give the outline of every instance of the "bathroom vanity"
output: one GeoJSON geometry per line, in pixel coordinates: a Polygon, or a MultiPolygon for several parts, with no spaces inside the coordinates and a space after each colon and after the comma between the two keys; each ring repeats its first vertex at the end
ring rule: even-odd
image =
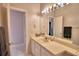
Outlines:
{"type": "Polygon", "coordinates": [[[46,38],[43,36],[38,36],[38,37],[34,35],[32,35],[31,38],[31,51],[32,55],[37,56],[79,56],[79,51],[78,47],[79,49],[78,45],[77,47],[70,42],[66,42],[68,41],[64,42],[63,39],[55,37],[56,38],[51,37],[52,40],[51,41],[48,37],[46,41],[46,38]],[[71,46],[71,44],[72,44],[72,45],[71,46]]]}

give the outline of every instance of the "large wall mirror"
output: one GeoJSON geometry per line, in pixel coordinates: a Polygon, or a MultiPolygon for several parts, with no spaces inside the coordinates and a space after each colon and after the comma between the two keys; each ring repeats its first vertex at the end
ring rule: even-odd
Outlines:
{"type": "Polygon", "coordinates": [[[49,17],[49,35],[55,36],[58,37],[63,37],[63,16],[59,16],[57,17],[49,17]]]}
{"type": "Polygon", "coordinates": [[[63,16],[60,16],[56,17],[49,17],[49,35],[58,37],[65,38],[69,40],[73,39],[72,38],[72,26],[64,26],[64,20],[63,16]]]}
{"type": "Polygon", "coordinates": [[[79,27],[73,24],[71,26],[67,24],[65,26],[64,22],[65,24],[64,17],[62,16],[59,16],[55,17],[49,17],[49,23],[48,21],[49,25],[48,28],[50,29],[48,31],[50,36],[53,36],[63,38],[66,40],[72,41],[72,43],[77,44],[79,44],[79,36],[78,35],[79,31],[79,27]]]}

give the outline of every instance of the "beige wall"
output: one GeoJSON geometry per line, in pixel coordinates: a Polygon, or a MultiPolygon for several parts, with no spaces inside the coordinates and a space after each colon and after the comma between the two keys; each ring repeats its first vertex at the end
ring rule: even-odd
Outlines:
{"type": "Polygon", "coordinates": [[[6,40],[6,44],[8,53],[8,55],[10,55],[9,44],[9,37],[8,33],[9,35],[8,29],[7,16],[7,9],[3,7],[2,8],[2,25],[5,29],[6,40]]]}
{"type": "Polygon", "coordinates": [[[2,26],[2,4],[0,4],[0,26],[2,26]]]}
{"type": "Polygon", "coordinates": [[[39,25],[40,15],[40,4],[38,3],[33,3],[35,4],[31,3],[28,4],[28,3],[23,4],[25,3],[21,4],[23,3],[18,4],[20,3],[16,4],[10,4],[11,7],[14,7],[26,10],[28,14],[27,18],[29,19],[29,32],[32,33],[38,33],[40,30],[39,31],[40,27],[39,29],[40,23],[39,25]]]}
{"type": "Polygon", "coordinates": [[[39,13],[40,11],[40,4],[38,3],[14,3],[12,4],[11,2],[10,6],[23,9],[27,10],[29,13],[39,13]]]}
{"type": "MultiPolygon", "coordinates": [[[[7,12],[5,11],[7,11],[5,7],[4,9],[2,4],[0,4],[0,26],[3,26],[5,29],[6,41],[7,50],[9,51],[9,48],[8,43],[9,45],[8,36],[8,31],[7,28],[8,30],[7,25],[7,12]]],[[[9,56],[9,53],[8,54],[9,56]]]]}
{"type": "Polygon", "coordinates": [[[78,23],[79,19],[78,21],[79,17],[79,4],[71,4],[69,5],[68,5],[55,11],[55,16],[63,16],[64,18],[64,26],[70,26],[77,27],[78,25],[78,23]]]}
{"type": "Polygon", "coordinates": [[[40,23],[41,28],[40,26],[41,29],[41,32],[48,34],[48,16],[41,16],[40,23]]]}

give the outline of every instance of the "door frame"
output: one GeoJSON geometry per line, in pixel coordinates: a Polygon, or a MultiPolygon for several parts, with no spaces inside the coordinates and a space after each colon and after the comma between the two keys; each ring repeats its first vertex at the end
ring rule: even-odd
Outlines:
{"type": "MultiPolygon", "coordinates": [[[[26,30],[25,35],[25,42],[27,38],[28,39],[29,32],[28,31],[28,21],[27,17],[28,15],[26,10],[20,8],[12,7],[11,7],[9,3],[7,6],[7,22],[8,28],[8,32],[9,44],[9,51],[10,49],[11,39],[11,31],[10,18],[10,10],[14,10],[22,12],[26,13],[25,14],[25,32],[26,30]]],[[[9,52],[10,55],[10,50],[9,52]]],[[[27,47],[27,44],[26,45],[27,47]]]]}
{"type": "Polygon", "coordinates": [[[48,17],[48,34],[49,36],[49,21],[50,19],[49,18],[52,18],[54,21],[54,17],[53,16],[49,16],[51,17],[48,17]]]}

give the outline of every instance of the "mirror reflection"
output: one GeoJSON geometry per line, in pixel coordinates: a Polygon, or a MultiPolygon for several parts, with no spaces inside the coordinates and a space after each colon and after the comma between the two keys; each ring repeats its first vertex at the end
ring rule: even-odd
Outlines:
{"type": "Polygon", "coordinates": [[[73,44],[77,44],[78,46],[79,42],[79,38],[78,34],[79,36],[78,30],[79,32],[79,27],[78,20],[79,22],[78,18],[79,19],[78,15],[79,15],[78,11],[79,7],[76,6],[79,6],[79,4],[69,4],[71,3],[65,4],[66,3],[62,4],[41,4],[43,5],[42,10],[48,10],[42,13],[42,18],[48,22],[47,24],[44,24],[44,26],[47,26],[48,30],[47,28],[47,32],[43,32],[45,31],[42,32],[49,34],[47,35],[52,36],[59,37],[72,42],[73,44]],[[47,8],[50,10],[45,9],[47,8]]]}

